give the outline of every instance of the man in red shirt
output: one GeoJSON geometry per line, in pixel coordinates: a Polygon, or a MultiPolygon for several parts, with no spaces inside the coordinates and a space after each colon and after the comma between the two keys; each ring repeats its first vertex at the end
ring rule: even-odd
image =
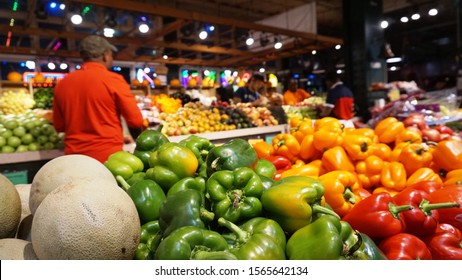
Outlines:
{"type": "Polygon", "coordinates": [[[355,115],[354,110],[354,98],[353,94],[350,89],[346,87],[335,72],[329,72],[326,76],[326,84],[328,89],[325,103],[322,107],[322,109],[320,113],[320,117],[324,117],[329,116],[344,120],[348,120],[352,119],[355,115]]]}
{"type": "Polygon", "coordinates": [[[108,70],[113,64],[113,51],[117,51],[116,47],[112,45],[103,37],[92,35],[82,40],[79,47],[81,56],[84,61],[80,69],[69,74],[57,84],[54,90],[53,113],[53,124],[57,131],[65,133],[64,150],[65,154],[84,154],[103,162],[107,160],[108,156],[115,152],[123,149],[124,140],[121,117],[125,118],[128,128],[141,131],[143,124],[143,117],[129,86],[122,76],[108,70]]]}

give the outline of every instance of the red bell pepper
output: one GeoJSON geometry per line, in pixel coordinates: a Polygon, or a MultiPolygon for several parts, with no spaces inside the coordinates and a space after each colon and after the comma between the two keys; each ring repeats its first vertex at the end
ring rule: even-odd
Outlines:
{"type": "MultiPolygon", "coordinates": [[[[450,186],[446,186],[431,193],[431,203],[438,203],[450,201],[457,202],[460,206],[462,203],[462,185],[454,185],[450,186]]],[[[457,208],[452,208],[438,209],[439,217],[440,215],[439,221],[442,223],[447,223],[452,225],[456,227],[462,231],[462,208],[461,207],[457,208]]]]}
{"type": "Polygon", "coordinates": [[[354,229],[367,235],[372,238],[384,238],[403,232],[405,228],[405,224],[403,220],[402,212],[413,209],[413,206],[409,205],[404,205],[396,206],[393,202],[393,196],[385,192],[380,193],[375,193],[359,201],[343,218],[343,220],[349,223],[354,229]]]}
{"type": "Polygon", "coordinates": [[[412,234],[421,237],[432,233],[436,230],[439,220],[439,214],[437,209],[459,207],[461,206],[456,202],[430,203],[431,198],[431,194],[428,192],[414,188],[415,189],[407,189],[395,195],[393,198],[394,203],[398,205],[408,204],[413,206],[415,208],[408,211],[404,211],[402,214],[406,227],[404,232],[412,234]]]}
{"type": "Polygon", "coordinates": [[[415,183],[407,187],[405,190],[410,189],[415,189],[422,190],[428,193],[431,193],[443,187],[443,184],[433,181],[422,181],[415,183]]]}
{"type": "Polygon", "coordinates": [[[430,251],[427,247],[424,241],[414,235],[406,233],[400,233],[389,237],[383,240],[379,243],[379,247],[389,260],[431,260],[432,256],[430,251]]]}
{"type": "Polygon", "coordinates": [[[291,168],[292,164],[290,160],[286,157],[279,155],[270,155],[263,158],[271,162],[275,166],[277,170],[286,170],[291,168]]]}
{"type": "Polygon", "coordinates": [[[429,249],[432,255],[433,259],[438,260],[462,260],[462,232],[450,224],[440,223],[437,228],[434,234],[429,236],[425,237],[424,241],[429,249]]]}

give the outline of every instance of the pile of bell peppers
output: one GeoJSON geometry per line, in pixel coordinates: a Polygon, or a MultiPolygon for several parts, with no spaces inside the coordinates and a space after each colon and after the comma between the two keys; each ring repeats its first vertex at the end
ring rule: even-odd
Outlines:
{"type": "Polygon", "coordinates": [[[402,130],[397,120],[386,120],[386,124],[393,130],[371,128],[345,128],[339,120],[330,117],[317,120],[306,119],[290,120],[290,132],[277,135],[271,142],[261,141],[251,145],[245,140],[236,138],[217,146],[199,135],[192,135],[178,143],[171,143],[157,131],[149,132],[152,142],[134,150],[143,150],[145,159],[126,152],[116,154],[105,164],[113,173],[120,185],[132,199],[140,216],[141,237],[134,259],[282,260],[287,259],[339,260],[432,259],[462,259],[462,208],[462,169],[457,163],[462,157],[462,144],[452,140],[442,141],[437,144],[411,141],[406,141],[406,129],[402,130]],[[445,164],[443,158],[452,161],[452,165],[445,164]]]}

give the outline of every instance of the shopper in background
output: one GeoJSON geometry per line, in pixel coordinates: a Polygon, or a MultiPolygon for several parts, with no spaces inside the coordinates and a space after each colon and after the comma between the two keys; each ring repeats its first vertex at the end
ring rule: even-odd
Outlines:
{"type": "Polygon", "coordinates": [[[325,78],[328,91],[327,92],[326,102],[321,108],[319,115],[319,117],[323,117],[330,116],[334,117],[338,119],[347,120],[354,118],[354,98],[352,93],[350,89],[346,87],[340,79],[337,73],[333,72],[327,73],[325,78]]]}
{"type": "Polygon", "coordinates": [[[250,103],[255,106],[259,106],[261,102],[261,97],[259,92],[263,89],[265,84],[263,76],[258,74],[254,74],[249,81],[246,86],[238,88],[234,93],[233,103],[250,103]]]}
{"type": "Polygon", "coordinates": [[[125,120],[128,127],[134,135],[141,133],[143,125],[143,118],[128,84],[121,75],[109,71],[113,63],[113,51],[117,51],[116,47],[112,45],[103,37],[92,35],[82,39],[79,47],[81,56],[84,61],[80,69],[69,74],[57,84],[54,90],[53,113],[53,124],[58,132],[65,132],[64,147],[64,154],[83,154],[94,158],[102,162],[106,161],[109,155],[123,149],[124,139],[121,117],[125,120]]]}
{"type": "Polygon", "coordinates": [[[284,92],[283,96],[283,100],[285,105],[293,105],[302,101],[306,99],[307,98],[311,97],[311,95],[303,89],[299,88],[298,89],[297,81],[295,80],[290,80],[288,87],[288,90],[284,92]]]}

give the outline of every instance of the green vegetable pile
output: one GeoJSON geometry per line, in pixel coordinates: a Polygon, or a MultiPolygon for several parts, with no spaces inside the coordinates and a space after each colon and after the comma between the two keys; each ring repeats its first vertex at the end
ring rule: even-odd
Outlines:
{"type": "Polygon", "coordinates": [[[35,104],[34,109],[50,109],[52,108],[53,98],[53,93],[54,89],[52,88],[38,88],[34,93],[34,98],[35,104]]]}

